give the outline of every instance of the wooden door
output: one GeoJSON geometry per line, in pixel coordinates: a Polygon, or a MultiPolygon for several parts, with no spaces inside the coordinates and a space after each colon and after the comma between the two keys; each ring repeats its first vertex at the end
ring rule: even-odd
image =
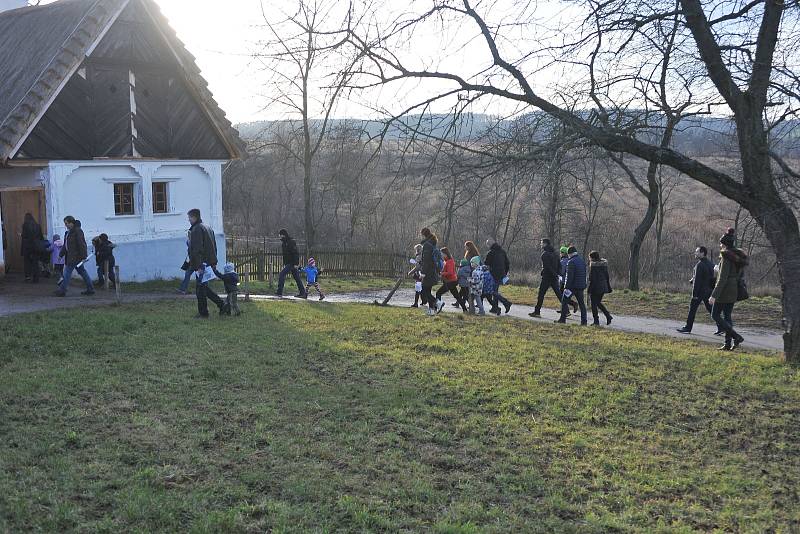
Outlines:
{"type": "Polygon", "coordinates": [[[25,214],[30,212],[41,226],[44,232],[48,231],[45,216],[46,212],[44,198],[44,192],[40,190],[20,190],[16,191],[0,191],[0,200],[3,206],[0,206],[5,240],[7,247],[4,251],[5,267],[6,273],[18,273],[23,272],[24,266],[21,254],[21,233],[25,214]]]}

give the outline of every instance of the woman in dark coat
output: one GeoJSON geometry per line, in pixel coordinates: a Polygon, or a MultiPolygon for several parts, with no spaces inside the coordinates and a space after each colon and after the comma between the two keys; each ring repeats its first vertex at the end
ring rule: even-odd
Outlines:
{"type": "Polygon", "coordinates": [[[422,245],[422,256],[420,272],[423,276],[422,283],[422,300],[428,304],[427,315],[434,315],[441,310],[440,303],[433,297],[432,290],[433,286],[437,284],[439,280],[438,276],[439,272],[434,260],[434,249],[436,248],[438,240],[435,234],[432,233],[429,228],[422,228],[421,233],[423,239],[420,244],[422,245]]]}
{"type": "Polygon", "coordinates": [[[24,266],[25,280],[28,282],[38,283],[40,270],[39,266],[39,262],[41,255],[41,244],[44,239],[41,227],[36,221],[31,213],[26,213],[23,221],[21,240],[21,254],[24,260],[24,266]]]}
{"type": "Polygon", "coordinates": [[[599,318],[598,309],[604,313],[608,325],[611,324],[613,317],[602,302],[603,296],[612,291],[611,287],[607,260],[601,258],[597,251],[592,251],[589,255],[590,259],[588,279],[588,290],[593,318],[593,326],[599,326],[599,318]]]}
{"type": "Polygon", "coordinates": [[[745,252],[735,247],[735,235],[733,229],[728,229],[725,235],[721,236],[720,243],[721,248],[719,276],[709,301],[712,305],[712,317],[716,322],[720,330],[725,331],[725,343],[719,350],[731,351],[736,349],[743,342],[744,338],[734,330],[732,319],[732,312],[735,304],[739,299],[739,286],[749,259],[745,252]]]}

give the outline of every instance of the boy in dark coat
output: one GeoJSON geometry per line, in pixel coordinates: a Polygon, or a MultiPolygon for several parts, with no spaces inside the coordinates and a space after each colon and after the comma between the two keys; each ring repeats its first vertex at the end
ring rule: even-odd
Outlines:
{"type": "Polygon", "coordinates": [[[576,247],[572,246],[568,248],[568,255],[569,259],[567,263],[565,280],[564,285],[565,289],[563,293],[561,316],[556,322],[559,323],[565,323],[569,312],[568,307],[570,298],[574,296],[579,306],[581,314],[581,325],[585,326],[588,322],[587,317],[587,311],[584,299],[584,292],[587,286],[587,271],[585,261],[578,253],[576,247]]]}
{"type": "Polygon", "coordinates": [[[678,332],[685,333],[691,333],[698,309],[701,303],[704,304],[708,312],[712,313],[712,307],[709,301],[716,281],[714,271],[714,265],[707,257],[707,251],[706,247],[700,246],[695,249],[694,255],[697,260],[690,283],[692,283],[692,297],[690,305],[689,312],[685,326],[679,329],[678,332]]]}

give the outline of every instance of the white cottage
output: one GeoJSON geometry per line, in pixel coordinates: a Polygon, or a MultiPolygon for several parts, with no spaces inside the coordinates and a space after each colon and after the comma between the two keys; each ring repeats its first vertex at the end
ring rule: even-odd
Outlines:
{"type": "Polygon", "coordinates": [[[0,255],[0,272],[21,271],[20,237],[23,214],[32,212],[48,235],[64,234],[63,217],[72,215],[81,221],[87,239],[104,232],[119,246],[114,253],[127,281],[176,277],[185,256],[186,211],[197,206],[217,233],[221,260],[225,255],[221,184],[223,164],[243,155],[243,144],[210,93],[193,59],[152,0],[62,0],[46,5],[0,11],[0,216],[4,249],[0,255]]]}

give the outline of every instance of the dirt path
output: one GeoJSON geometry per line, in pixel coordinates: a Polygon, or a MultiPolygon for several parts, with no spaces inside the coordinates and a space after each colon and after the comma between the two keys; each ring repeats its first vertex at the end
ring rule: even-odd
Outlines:
{"type": "MultiPolygon", "coordinates": [[[[622,315],[616,315],[610,326],[600,327],[629,332],[655,334],[674,338],[705,342],[721,345],[724,340],[720,337],[713,335],[716,330],[715,326],[696,323],[691,334],[681,334],[676,330],[684,325],[680,322],[654,318],[622,315]]],[[[744,348],[782,352],[783,347],[782,333],[780,331],[752,328],[743,328],[738,330],[745,338],[744,348]]],[[[375,300],[382,300],[387,292],[372,291],[330,296],[325,302],[360,303],[371,303],[375,300]]],[[[527,315],[534,310],[531,306],[514,305],[508,315],[518,319],[551,323],[558,318],[558,313],[551,309],[542,309],[542,318],[532,318],[527,315]]],[[[389,304],[398,307],[408,307],[413,302],[414,294],[412,290],[399,290],[389,304]]],[[[450,313],[463,313],[459,310],[451,306],[452,298],[445,297],[447,303],[444,310],[450,313]]],[[[254,300],[275,300],[277,297],[263,296],[253,296],[254,300]]],[[[578,324],[580,317],[572,316],[569,320],[569,324],[578,324]]],[[[494,316],[487,315],[487,320],[497,320],[494,316]]],[[[591,313],[589,309],[589,320],[591,323],[591,313]]],[[[734,311],[734,321],[736,316],[734,311]]]]}

